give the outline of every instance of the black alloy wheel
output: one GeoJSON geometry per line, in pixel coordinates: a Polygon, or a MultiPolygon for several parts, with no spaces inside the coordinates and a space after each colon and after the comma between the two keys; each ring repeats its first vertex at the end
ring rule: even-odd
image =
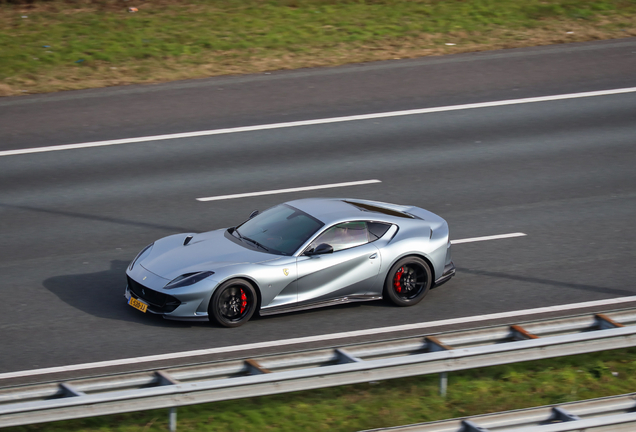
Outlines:
{"type": "Polygon", "coordinates": [[[249,320],[255,312],[257,305],[257,298],[256,291],[252,284],[244,280],[238,279],[227,281],[217,288],[213,295],[208,309],[209,319],[225,327],[237,327],[243,324],[249,320]]]}
{"type": "Polygon", "coordinates": [[[429,265],[423,259],[416,257],[407,257],[398,261],[391,269],[388,274],[385,282],[384,293],[385,298],[397,305],[402,306],[410,306],[419,303],[429,291],[432,284],[432,274],[429,265]]]}

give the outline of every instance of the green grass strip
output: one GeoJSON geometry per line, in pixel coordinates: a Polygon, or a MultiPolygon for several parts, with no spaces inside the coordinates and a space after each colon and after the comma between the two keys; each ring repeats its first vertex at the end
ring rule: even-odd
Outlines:
{"type": "Polygon", "coordinates": [[[196,0],[177,2],[169,0],[144,1],[140,0],[53,0],[24,5],[7,4],[0,1],[0,94],[14,94],[22,89],[37,91],[156,81],[307,66],[342,64],[348,62],[542,44],[635,35],[636,0],[378,0],[196,0]],[[136,7],[139,12],[127,13],[128,7],[136,7]]]}
{"type": "MultiPolygon", "coordinates": [[[[178,408],[178,431],[300,431],[354,431],[372,428],[394,426],[553,404],[627,393],[636,391],[636,348],[472,370],[449,374],[448,394],[445,399],[439,396],[438,376],[434,375],[292,393],[274,396],[244,399],[178,408]]],[[[43,431],[87,431],[164,431],[168,429],[168,410],[150,411],[4,429],[8,432],[43,431]]]]}

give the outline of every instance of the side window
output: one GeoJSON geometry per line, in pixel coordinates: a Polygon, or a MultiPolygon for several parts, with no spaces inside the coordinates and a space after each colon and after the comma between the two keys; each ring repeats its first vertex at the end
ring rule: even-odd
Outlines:
{"type": "Polygon", "coordinates": [[[388,230],[391,226],[391,224],[384,223],[378,222],[367,222],[367,225],[369,233],[369,237],[371,242],[376,240],[382,237],[388,230]]]}
{"type": "Polygon", "coordinates": [[[313,249],[320,244],[325,243],[332,246],[334,252],[365,244],[369,242],[369,236],[366,222],[347,222],[331,227],[313,241],[310,245],[308,249],[313,249]]]}

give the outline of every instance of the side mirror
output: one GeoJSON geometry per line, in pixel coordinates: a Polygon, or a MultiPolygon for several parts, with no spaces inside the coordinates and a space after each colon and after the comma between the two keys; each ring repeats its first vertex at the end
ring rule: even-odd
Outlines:
{"type": "Polygon", "coordinates": [[[255,210],[251,212],[248,219],[251,219],[259,214],[259,210],[255,210]]]}
{"type": "Polygon", "coordinates": [[[304,254],[310,256],[317,255],[328,254],[333,253],[333,248],[330,244],[323,243],[319,245],[312,251],[310,253],[309,251],[304,254]]]}

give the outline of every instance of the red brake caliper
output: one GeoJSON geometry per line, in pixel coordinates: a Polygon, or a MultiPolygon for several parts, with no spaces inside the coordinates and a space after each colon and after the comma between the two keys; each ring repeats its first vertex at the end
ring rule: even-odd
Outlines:
{"type": "Polygon", "coordinates": [[[241,305],[240,314],[241,314],[245,311],[247,304],[247,297],[243,289],[240,289],[241,297],[241,305]]]}
{"type": "Polygon", "coordinates": [[[396,273],[393,283],[395,288],[396,292],[400,293],[402,288],[401,283],[401,278],[404,272],[404,270],[402,266],[396,273]]]}

